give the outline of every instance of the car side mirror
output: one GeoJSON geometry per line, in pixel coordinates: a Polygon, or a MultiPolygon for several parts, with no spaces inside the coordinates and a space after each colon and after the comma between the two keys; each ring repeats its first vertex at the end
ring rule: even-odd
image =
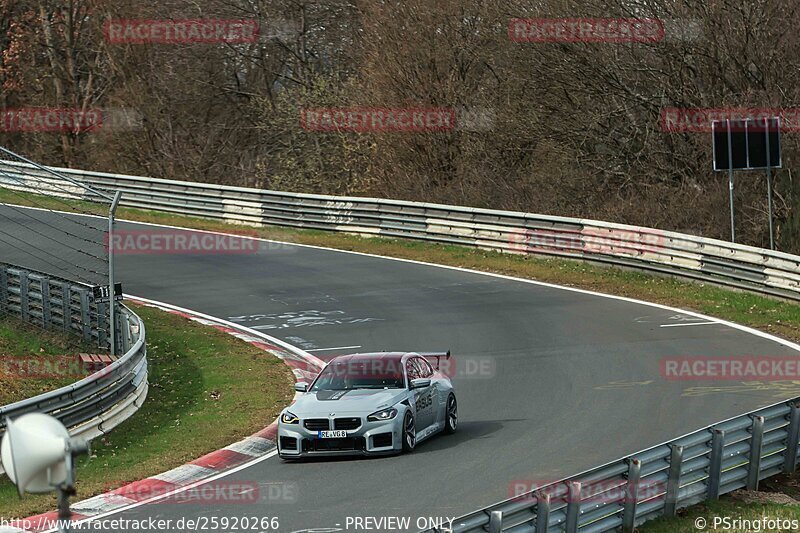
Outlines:
{"type": "Polygon", "coordinates": [[[295,390],[299,392],[307,392],[308,388],[308,383],[304,382],[296,382],[294,386],[295,390]]]}
{"type": "Polygon", "coordinates": [[[425,388],[431,385],[431,380],[427,378],[419,378],[411,380],[410,385],[410,389],[425,388]]]}

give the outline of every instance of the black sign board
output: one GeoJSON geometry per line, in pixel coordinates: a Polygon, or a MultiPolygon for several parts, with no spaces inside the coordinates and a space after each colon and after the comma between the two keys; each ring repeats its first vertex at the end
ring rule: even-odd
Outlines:
{"type": "Polygon", "coordinates": [[[732,166],[733,170],[754,170],[770,168],[780,168],[782,165],[780,143],[780,126],[778,117],[773,118],[720,121],[714,121],[712,125],[713,147],[713,162],[715,171],[729,171],[729,137],[730,141],[732,166]],[[769,162],[767,155],[767,143],[769,147],[769,162]]]}
{"type": "MultiPolygon", "coordinates": [[[[109,288],[106,284],[101,286],[92,286],[92,292],[94,303],[109,303],[109,288]]],[[[122,283],[115,283],[114,288],[114,297],[115,301],[123,301],[122,283]]]]}

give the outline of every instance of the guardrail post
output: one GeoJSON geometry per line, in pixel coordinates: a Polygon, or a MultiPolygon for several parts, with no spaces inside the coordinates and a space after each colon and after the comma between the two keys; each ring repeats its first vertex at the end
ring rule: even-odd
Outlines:
{"type": "Polygon", "coordinates": [[[62,297],[61,295],[62,303],[62,316],[63,322],[62,326],[65,331],[71,331],[71,295],[69,285],[63,282],[61,285],[62,297]]]}
{"type": "Polygon", "coordinates": [[[629,462],[624,502],[622,528],[623,533],[632,533],[634,529],[635,518],[639,495],[639,491],[641,470],[641,461],[637,459],[633,459],[629,462]]]}
{"type": "Polygon", "coordinates": [[[83,289],[78,290],[80,301],[81,331],[84,340],[89,341],[91,340],[91,329],[90,314],[89,295],[87,290],[83,289]]]}
{"type": "Polygon", "coordinates": [[[122,329],[121,333],[122,345],[122,354],[127,353],[130,348],[132,343],[130,323],[130,317],[127,313],[123,312],[120,317],[120,325],[122,329]]]}
{"type": "Polygon", "coordinates": [[[783,472],[789,474],[794,473],[797,464],[798,444],[800,441],[800,401],[793,401],[790,405],[791,410],[789,416],[788,436],[787,440],[783,472]]]}
{"type": "Polygon", "coordinates": [[[550,508],[551,496],[549,492],[538,492],[536,495],[536,526],[535,533],[547,533],[549,526],[550,508]]]}
{"type": "Polygon", "coordinates": [[[580,482],[569,482],[568,487],[568,500],[566,516],[565,533],[577,533],[578,529],[578,519],[581,502],[581,489],[582,487],[580,482]]]}
{"type": "Polygon", "coordinates": [[[668,472],[667,488],[665,498],[664,512],[665,516],[672,517],[676,515],[677,506],[680,488],[680,480],[681,474],[683,453],[684,449],[683,446],[671,445],[670,464],[668,472]]]}
{"type": "Polygon", "coordinates": [[[759,475],[760,471],[764,426],[764,416],[754,416],[751,434],[751,443],[749,459],[749,465],[747,481],[747,490],[758,491],[759,475]]]}
{"type": "Polygon", "coordinates": [[[28,271],[20,271],[19,277],[20,289],[20,311],[22,320],[27,321],[29,317],[29,305],[28,296],[29,284],[28,271]]]}
{"type": "Polygon", "coordinates": [[[41,286],[42,304],[42,317],[43,327],[47,328],[51,327],[50,292],[50,286],[49,279],[45,277],[42,277],[40,282],[41,286]]]}
{"type": "Polygon", "coordinates": [[[503,515],[502,511],[491,511],[490,515],[490,519],[488,527],[488,533],[501,533],[502,529],[503,515]]]}
{"type": "Polygon", "coordinates": [[[725,431],[714,428],[711,429],[712,435],[712,443],[710,455],[710,463],[708,472],[707,495],[707,500],[717,500],[719,495],[722,461],[722,456],[724,444],[725,431]]]}
{"type": "MultiPolygon", "coordinates": [[[[97,303],[98,327],[97,329],[98,333],[98,345],[103,346],[107,340],[107,335],[108,333],[104,327],[102,327],[102,317],[107,316],[107,305],[104,303],[97,303]]],[[[112,354],[114,353],[112,350],[112,354]]]]}
{"type": "Polygon", "coordinates": [[[63,324],[57,322],[57,316],[53,313],[62,312],[63,314],[63,283],[56,281],[49,281],[50,289],[54,295],[51,299],[50,304],[51,322],[54,327],[58,326],[63,328],[63,324]],[[62,302],[60,304],[56,303],[60,301],[62,302]]]}
{"type": "Polygon", "coordinates": [[[0,266],[0,314],[7,312],[8,304],[8,276],[7,271],[5,267],[0,266]]]}

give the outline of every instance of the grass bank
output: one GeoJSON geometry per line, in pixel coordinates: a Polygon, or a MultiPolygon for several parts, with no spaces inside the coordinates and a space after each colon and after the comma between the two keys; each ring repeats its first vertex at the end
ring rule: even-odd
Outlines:
{"type": "Polygon", "coordinates": [[[714,502],[704,502],[680,511],[677,518],[662,518],[645,523],[638,529],[648,533],[696,533],[700,531],[726,531],[747,533],[755,531],[782,532],[798,531],[797,527],[792,528],[792,522],[800,524],[800,487],[797,476],[782,476],[761,482],[760,492],[737,491],[714,502]]]}
{"type": "Polygon", "coordinates": [[[0,316],[0,405],[5,405],[71,384],[89,374],[78,363],[78,354],[82,352],[93,353],[93,347],[84,343],[77,337],[61,332],[46,330],[11,316],[0,316]]]}
{"type": "MultiPolygon", "coordinates": [[[[133,417],[116,428],[109,435],[93,440],[91,457],[80,458],[77,465],[77,501],[173,468],[245,437],[268,425],[293,396],[293,376],[289,368],[277,358],[226,333],[150,307],[131,306],[144,321],[147,332],[150,389],[146,403],[133,417]]],[[[0,483],[0,518],[22,517],[54,509],[56,502],[53,495],[28,495],[19,500],[14,487],[4,475],[0,483]]],[[[9,325],[8,337],[16,339],[15,345],[30,343],[58,353],[62,346],[38,330],[33,335],[9,325]]]]}

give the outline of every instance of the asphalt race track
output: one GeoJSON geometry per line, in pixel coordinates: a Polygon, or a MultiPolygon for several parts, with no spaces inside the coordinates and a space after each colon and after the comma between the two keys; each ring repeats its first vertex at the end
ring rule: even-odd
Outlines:
{"type": "MultiPolygon", "coordinates": [[[[309,350],[354,346],[361,348],[312,352],[321,357],[352,351],[407,350],[411,351],[452,350],[460,374],[454,379],[459,400],[460,426],[455,436],[438,436],[420,445],[413,454],[386,458],[284,463],[275,456],[223,478],[260,484],[262,500],[251,504],[153,504],[117,513],[114,517],[278,517],[281,531],[319,529],[356,530],[353,517],[411,516],[410,529],[417,529],[418,517],[454,517],[510,496],[516,483],[546,482],[595,466],[717,421],[790,397],[793,393],[770,387],[749,387],[737,382],[670,381],[660,377],[659,360],[673,356],[706,356],[787,355],[795,352],[775,341],[724,325],[639,303],[468,272],[308,247],[263,243],[257,253],[185,255],[170,254],[118,255],[117,276],[127,293],[161,301],[240,323],[309,350]]],[[[46,268],[0,241],[0,261],[46,268]]],[[[0,214],[19,220],[19,213],[0,206],[0,214]]],[[[54,215],[37,211],[36,218],[50,220],[54,215]]],[[[132,224],[119,224],[120,229],[131,230],[132,224]]]]}

